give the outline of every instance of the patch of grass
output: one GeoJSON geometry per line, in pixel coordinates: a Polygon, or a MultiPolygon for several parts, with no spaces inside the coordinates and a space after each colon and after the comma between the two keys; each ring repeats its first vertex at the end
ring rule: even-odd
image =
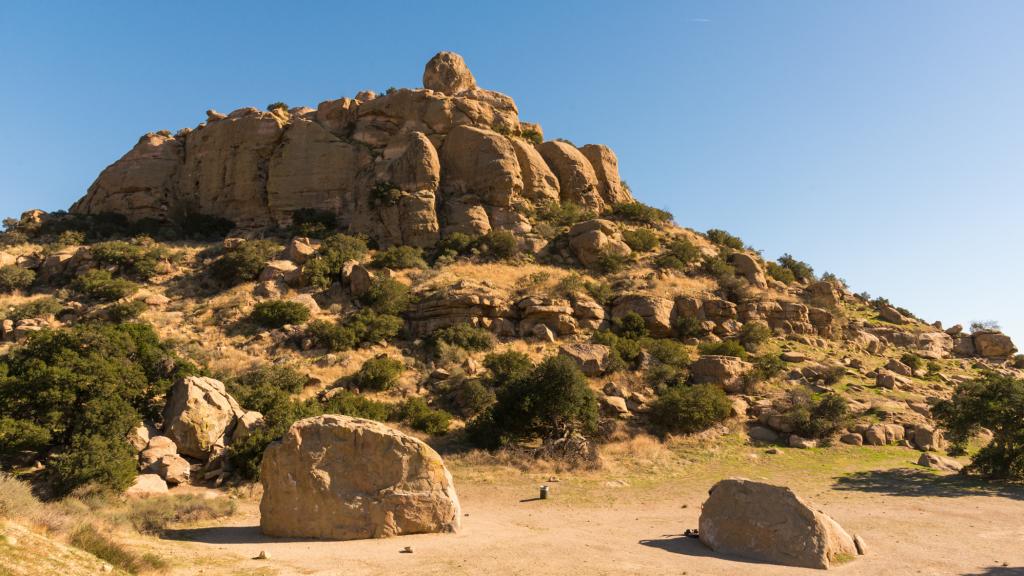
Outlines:
{"type": "Polygon", "coordinates": [[[137,574],[144,570],[166,569],[167,565],[166,561],[153,554],[138,554],[105,535],[92,525],[87,524],[82,526],[72,534],[70,541],[73,546],[90,553],[116,567],[133,574],[137,574]]]}
{"type": "Polygon", "coordinates": [[[222,497],[212,498],[194,494],[179,495],[130,500],[127,518],[135,529],[141,533],[158,534],[173,525],[188,524],[227,517],[235,513],[237,506],[234,500],[222,497]]]}

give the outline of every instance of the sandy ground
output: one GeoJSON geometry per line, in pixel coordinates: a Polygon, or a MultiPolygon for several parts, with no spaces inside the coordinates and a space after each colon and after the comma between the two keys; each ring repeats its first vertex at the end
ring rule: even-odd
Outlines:
{"type": "Polygon", "coordinates": [[[408,536],[394,539],[341,542],[276,540],[259,535],[257,502],[247,500],[225,525],[172,531],[162,543],[163,551],[193,558],[180,567],[183,574],[428,575],[606,574],[771,575],[814,574],[818,571],[763,564],[722,556],[681,535],[686,528],[697,528],[700,506],[709,487],[720,477],[738,475],[786,484],[836,518],[851,533],[861,534],[869,546],[869,554],[833,570],[847,575],[1024,575],[1024,490],[1012,486],[979,484],[951,476],[938,476],[910,464],[917,452],[894,448],[861,463],[858,452],[804,454],[762,455],[752,449],[740,459],[709,459],[682,470],[671,467],[654,472],[606,470],[578,475],[560,475],[549,500],[536,500],[536,487],[546,477],[510,471],[454,470],[465,516],[457,534],[408,536]],[[269,560],[252,559],[262,550],[271,555],[269,560]],[[412,554],[400,550],[412,545],[412,554]]]}

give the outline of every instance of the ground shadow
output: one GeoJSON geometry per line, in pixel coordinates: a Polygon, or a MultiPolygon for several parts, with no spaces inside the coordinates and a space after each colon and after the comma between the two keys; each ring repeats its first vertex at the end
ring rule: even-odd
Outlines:
{"type": "Polygon", "coordinates": [[[161,533],[162,538],[170,540],[196,542],[211,544],[243,544],[276,543],[307,542],[316,540],[308,538],[279,538],[266,536],[261,533],[259,526],[222,526],[217,527],[186,529],[177,529],[167,530],[161,533]]]}
{"type": "Polygon", "coordinates": [[[682,535],[665,535],[659,539],[640,540],[639,544],[677,554],[698,557],[708,557],[738,562],[754,564],[772,564],[767,562],[731,555],[718,553],[708,548],[697,539],[682,535]]]}
{"type": "Polygon", "coordinates": [[[1024,567],[1004,567],[1000,566],[998,567],[993,567],[985,569],[980,572],[961,575],[963,576],[1024,576],[1024,567]]]}
{"type": "Polygon", "coordinates": [[[929,471],[904,468],[899,469],[857,472],[834,478],[833,488],[837,490],[870,492],[896,496],[920,497],[925,496],[950,498],[968,496],[996,496],[1024,500],[1024,485],[1012,483],[985,480],[957,474],[947,475],[939,475],[929,471]]]}

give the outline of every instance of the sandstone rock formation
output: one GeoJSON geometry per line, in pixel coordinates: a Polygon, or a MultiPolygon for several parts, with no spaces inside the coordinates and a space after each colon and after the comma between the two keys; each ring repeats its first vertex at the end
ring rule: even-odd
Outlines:
{"type": "Polygon", "coordinates": [[[284,437],[267,448],[262,463],[260,476],[264,491],[260,506],[262,532],[268,536],[325,538],[342,540],[387,537],[406,534],[456,531],[460,526],[461,513],[451,476],[437,453],[424,443],[377,422],[345,416],[328,415],[301,420],[292,425],[284,437]]]}
{"type": "Polygon", "coordinates": [[[322,102],[316,109],[275,107],[269,112],[247,107],[225,115],[209,110],[206,121],[194,129],[146,134],[129,153],[104,170],[71,212],[81,214],[117,213],[134,220],[149,219],[180,222],[197,215],[224,218],[241,228],[288,226],[295,211],[311,209],[333,213],[343,231],[365,234],[384,247],[398,243],[429,248],[444,234],[459,232],[480,235],[496,228],[529,233],[523,209],[544,202],[570,201],[599,211],[611,203],[633,201],[619,177],[617,156],[602,144],[577,147],[561,140],[536,145],[522,134],[540,135],[539,126],[520,124],[516,103],[508,96],[479,88],[461,56],[443,51],[430,60],[423,74],[424,89],[398,89],[379,96],[366,94],[322,102]]]}
{"type": "Polygon", "coordinates": [[[711,488],[708,500],[704,503],[699,522],[699,537],[701,542],[716,551],[762,561],[800,567],[827,569],[840,562],[849,560],[859,554],[852,537],[829,516],[813,508],[787,488],[743,479],[725,479],[711,488]]]}
{"type": "Polygon", "coordinates": [[[172,388],[163,412],[164,424],[164,432],[177,446],[178,453],[200,459],[207,459],[215,448],[225,446],[226,441],[233,429],[236,421],[244,412],[234,399],[225,391],[224,384],[211,378],[191,376],[177,381],[172,388]]]}

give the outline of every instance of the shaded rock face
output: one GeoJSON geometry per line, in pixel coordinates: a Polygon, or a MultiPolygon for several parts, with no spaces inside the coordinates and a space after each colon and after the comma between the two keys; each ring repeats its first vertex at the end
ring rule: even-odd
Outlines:
{"type": "Polygon", "coordinates": [[[408,534],[456,531],[460,524],[460,507],[451,476],[437,453],[424,443],[377,422],[344,416],[328,415],[301,420],[293,424],[281,440],[270,445],[264,453],[260,476],[264,491],[260,506],[262,532],[268,536],[319,538],[343,540],[387,537],[408,534]]]}
{"type": "Polygon", "coordinates": [[[988,358],[1001,358],[1010,356],[1017,352],[1017,349],[1012,342],[1011,338],[1000,332],[992,331],[986,331],[982,332],[977,332],[972,334],[974,348],[977,355],[988,358]]]}
{"type": "Polygon", "coordinates": [[[858,554],[853,538],[829,516],[813,508],[787,488],[743,479],[726,479],[713,486],[701,512],[699,523],[700,541],[717,552],[734,554],[755,560],[800,567],[827,569],[839,562],[851,559],[858,554]]]}
{"type": "Polygon", "coordinates": [[[722,387],[726,392],[733,393],[741,392],[743,388],[743,376],[753,368],[752,364],[735,357],[718,355],[703,355],[694,362],[690,368],[691,380],[697,384],[715,384],[722,387]]]}
{"type": "Polygon", "coordinates": [[[442,52],[430,61],[424,74],[425,89],[401,89],[382,95],[324,101],[314,110],[307,108],[260,110],[246,107],[226,115],[208,110],[207,122],[173,136],[167,133],[146,134],[129,153],[104,170],[71,212],[81,214],[119,213],[130,220],[151,219],[181,222],[197,214],[225,218],[242,229],[290,225],[295,210],[312,209],[334,213],[342,231],[365,235],[384,247],[396,244],[431,247],[445,234],[460,232],[479,235],[496,228],[526,234],[532,229],[523,215],[535,204],[568,200],[599,211],[610,203],[633,201],[620,180],[616,155],[604,145],[587,145],[580,149],[566,142],[549,142],[538,146],[518,136],[521,126],[515,101],[503,94],[478,88],[461,56],[442,52]]]}

